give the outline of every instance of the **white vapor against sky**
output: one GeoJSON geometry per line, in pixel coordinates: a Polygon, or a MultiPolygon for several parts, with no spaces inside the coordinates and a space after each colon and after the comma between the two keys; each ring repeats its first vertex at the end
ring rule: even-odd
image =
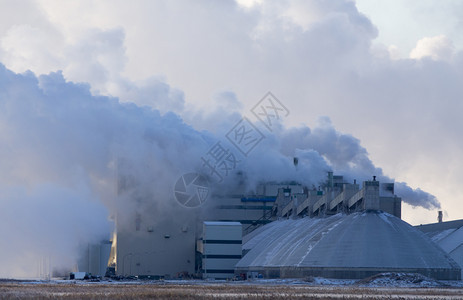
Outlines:
{"type": "MultiPolygon", "coordinates": [[[[55,267],[66,269],[79,257],[79,249],[84,245],[106,239],[110,235],[111,222],[116,214],[121,220],[130,219],[137,210],[136,200],[154,207],[165,218],[176,202],[172,199],[173,185],[179,175],[189,171],[200,171],[202,163],[200,159],[216,141],[224,140],[224,129],[231,128],[236,114],[227,115],[222,111],[211,113],[222,116],[215,134],[207,131],[200,132],[185,124],[181,118],[170,112],[163,115],[149,107],[120,102],[114,98],[90,95],[89,85],[66,82],[60,72],[37,77],[32,73],[17,74],[0,65],[0,154],[2,161],[0,165],[0,240],[7,241],[1,248],[2,276],[33,276],[37,261],[50,256],[55,267]],[[133,182],[119,200],[117,192],[117,175],[127,178],[133,182]]],[[[374,166],[358,139],[335,130],[328,118],[322,118],[319,125],[312,130],[306,126],[291,128],[277,127],[274,135],[268,135],[247,159],[241,159],[234,173],[245,174],[247,191],[252,192],[257,184],[264,181],[284,181],[297,180],[309,187],[316,187],[325,180],[327,171],[334,170],[345,175],[347,180],[364,180],[376,173],[381,181],[392,181],[382,174],[382,170],[374,166]],[[298,157],[300,164],[295,168],[292,157],[298,157]]],[[[403,183],[398,183],[397,192],[407,203],[429,209],[439,208],[439,202],[431,195],[420,190],[414,190],[403,183]]],[[[239,185],[232,174],[225,180],[226,188],[232,191],[239,185]]],[[[216,100],[223,102],[224,95],[216,100]]]]}
{"type": "MultiPolygon", "coordinates": [[[[280,129],[269,135],[241,165],[253,181],[300,176],[308,185],[322,179],[329,168],[351,180],[363,180],[375,175],[382,181],[396,180],[396,193],[404,198],[403,219],[413,224],[435,222],[439,203],[450,219],[463,218],[459,172],[463,169],[463,144],[462,133],[463,59],[461,33],[463,6],[457,1],[448,1],[443,5],[430,1],[388,1],[372,6],[363,0],[303,1],[294,0],[280,1],[104,1],[0,0],[0,155],[2,213],[16,207],[12,198],[27,202],[45,200],[42,210],[22,216],[38,223],[49,207],[56,207],[57,214],[73,208],[77,219],[86,219],[92,226],[75,229],[70,235],[85,236],[84,240],[69,238],[70,243],[106,237],[112,224],[101,215],[110,216],[114,210],[114,180],[118,156],[128,158],[142,165],[140,158],[151,158],[151,175],[173,183],[183,171],[194,170],[213,141],[219,139],[270,90],[288,107],[290,114],[280,129]],[[301,157],[301,168],[296,171],[289,165],[293,156],[301,157]],[[62,205],[55,204],[50,194],[64,199],[62,205]],[[274,167],[284,171],[276,175],[274,167]]],[[[61,224],[62,216],[51,215],[49,224],[61,224]]],[[[28,233],[31,238],[46,229],[38,226],[28,233]]],[[[51,244],[62,232],[47,237],[51,244]]],[[[9,237],[11,233],[3,228],[0,233],[9,237]]],[[[37,246],[41,252],[52,250],[37,246]]],[[[165,188],[164,181],[158,187],[165,188]]]]}
{"type": "MultiPolygon", "coordinates": [[[[9,242],[0,249],[3,276],[32,276],[37,262],[44,257],[51,257],[56,268],[69,268],[79,255],[78,249],[87,243],[108,239],[111,229],[111,222],[116,214],[121,222],[132,217],[140,209],[136,203],[153,207],[159,216],[147,216],[143,219],[157,219],[170,216],[169,212],[176,204],[172,193],[177,176],[190,171],[202,171],[202,158],[215,141],[222,141],[238,115],[213,112],[222,118],[216,125],[216,132],[195,130],[174,113],[160,114],[158,110],[129,103],[121,103],[115,98],[91,95],[88,85],[66,82],[60,72],[37,76],[32,73],[17,74],[0,65],[0,171],[0,240],[9,242]],[[118,177],[125,178],[126,187],[120,198],[116,193],[118,177]]],[[[358,139],[335,130],[326,116],[313,130],[306,126],[286,129],[281,125],[275,128],[275,134],[268,134],[246,159],[242,158],[220,189],[234,191],[240,184],[236,179],[237,174],[244,174],[246,180],[245,187],[250,193],[263,181],[298,181],[310,188],[319,186],[326,178],[327,171],[333,170],[345,175],[347,180],[365,180],[375,173],[380,181],[392,181],[383,175],[382,170],[374,166],[358,139]],[[297,169],[293,164],[294,156],[300,160],[297,169]]],[[[397,192],[407,203],[429,209],[438,208],[440,204],[432,195],[420,190],[414,190],[403,183],[398,183],[397,192]]],[[[225,95],[216,99],[223,104],[225,95]]],[[[231,103],[225,101],[225,107],[231,103]]]]}

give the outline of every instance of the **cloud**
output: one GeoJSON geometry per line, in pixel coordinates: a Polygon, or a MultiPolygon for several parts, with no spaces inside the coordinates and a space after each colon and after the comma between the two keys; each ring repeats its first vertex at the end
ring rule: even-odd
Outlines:
{"type": "Polygon", "coordinates": [[[30,190],[23,187],[5,188],[0,189],[0,214],[1,220],[0,238],[3,242],[1,252],[5,258],[1,260],[3,266],[0,272],[0,276],[9,278],[14,277],[32,277],[46,275],[47,266],[42,266],[44,274],[40,274],[39,265],[49,261],[55,269],[63,268],[67,270],[76,263],[76,259],[81,254],[78,249],[87,243],[99,243],[102,239],[107,239],[110,229],[107,219],[107,209],[90,194],[86,193],[81,194],[77,189],[68,189],[58,185],[46,184],[36,186],[30,190]]]}
{"type": "MultiPolygon", "coordinates": [[[[114,218],[118,208],[124,207],[128,214],[134,210],[133,204],[117,201],[116,192],[117,172],[124,172],[117,167],[119,159],[129,160],[137,169],[136,175],[145,187],[140,192],[159,190],[151,199],[167,198],[173,189],[165,189],[165,183],[171,184],[183,167],[193,166],[185,152],[197,157],[207,146],[201,135],[188,126],[177,116],[171,113],[163,115],[151,108],[121,103],[115,98],[91,95],[89,84],[76,84],[65,80],[61,72],[37,76],[30,72],[17,74],[0,65],[0,170],[0,196],[1,214],[0,223],[2,240],[9,241],[9,246],[1,248],[3,271],[2,276],[36,276],[36,262],[51,257],[54,267],[71,268],[79,253],[77,248],[83,244],[109,238],[111,228],[109,218],[114,218]]],[[[165,93],[155,94],[161,100],[165,93]]]]}
{"type": "MultiPolygon", "coordinates": [[[[17,74],[0,65],[0,171],[1,238],[10,242],[0,252],[6,276],[33,276],[37,261],[50,256],[55,267],[69,268],[78,256],[79,246],[88,242],[95,242],[109,237],[110,225],[108,218],[118,215],[119,226],[130,221],[136,212],[143,214],[149,211],[153,214],[143,219],[159,220],[188,213],[174,201],[172,192],[178,176],[190,172],[199,172],[213,180],[214,173],[207,169],[201,158],[207,156],[211,148],[219,141],[237,158],[236,166],[223,175],[224,182],[213,186],[214,192],[235,191],[242,184],[239,179],[245,177],[244,186],[247,191],[253,191],[257,183],[264,181],[298,181],[310,187],[319,185],[326,177],[326,172],[330,170],[343,174],[349,180],[363,180],[377,174],[382,181],[391,181],[370,160],[367,152],[353,136],[337,131],[328,118],[321,118],[319,124],[312,129],[306,126],[287,128],[282,124],[276,125],[274,134],[261,127],[264,138],[247,157],[240,154],[225,137],[242,115],[227,110],[240,104],[232,92],[220,92],[215,99],[223,109],[212,110],[204,115],[217,121],[215,131],[199,131],[187,124],[177,114],[170,112],[163,114],[149,107],[120,102],[117,98],[91,95],[89,84],[67,82],[61,72],[37,76],[30,72],[17,74]],[[296,168],[293,163],[293,157],[298,157],[299,163],[296,168]],[[125,187],[116,194],[117,185],[125,187]]],[[[414,190],[400,182],[405,202],[427,208],[438,207],[439,203],[433,196],[421,190],[414,190]]],[[[164,101],[165,92],[153,93],[155,100],[164,101]]],[[[169,86],[160,86],[161,91],[169,90],[169,86]]],[[[263,127],[256,122],[254,126],[263,127]]]]}
{"type": "Polygon", "coordinates": [[[31,69],[46,71],[47,70],[54,69],[60,66],[60,61],[63,59],[62,55],[62,45],[60,45],[60,37],[48,31],[26,24],[11,26],[1,40],[0,45],[4,53],[3,61],[8,61],[10,66],[16,70],[22,72],[31,69]]]}
{"type": "Polygon", "coordinates": [[[417,59],[421,59],[425,57],[429,57],[434,60],[451,60],[455,50],[452,41],[444,35],[432,37],[426,37],[418,41],[416,47],[412,50],[410,54],[410,58],[417,59]]]}
{"type": "MultiPolygon", "coordinates": [[[[453,218],[459,217],[458,189],[458,171],[461,167],[461,129],[462,55],[456,48],[447,56],[450,46],[444,39],[432,40],[430,44],[419,43],[417,59],[401,59],[393,49],[371,47],[378,34],[375,22],[359,12],[353,1],[299,1],[259,2],[245,9],[234,1],[204,2],[137,1],[132,3],[110,1],[63,3],[59,1],[30,2],[25,11],[9,7],[9,15],[17,14],[17,18],[2,18],[0,29],[0,60],[11,70],[23,73],[27,68],[38,74],[62,71],[61,76],[65,82],[87,82],[86,92],[95,95],[117,97],[120,101],[158,109],[161,117],[173,111],[194,128],[208,131],[207,141],[222,134],[243,115],[249,116],[249,110],[270,89],[291,110],[285,128],[300,128],[301,138],[323,133],[332,136],[333,140],[319,146],[317,153],[325,152],[323,160],[314,160],[314,165],[332,164],[355,173],[357,168],[377,172],[374,166],[380,165],[384,174],[423,189],[440,191],[438,197],[445,204],[456,209],[449,210],[453,218]],[[319,116],[329,116],[333,125],[315,125],[319,116]],[[332,146],[345,147],[342,152],[329,152],[332,146]],[[341,137],[329,128],[342,129],[341,137]],[[361,148],[368,149],[370,156],[363,154],[361,148]],[[440,188],[443,177],[447,188],[440,188]],[[357,149],[361,155],[351,155],[357,149]],[[27,38],[22,42],[20,32],[27,38]],[[426,55],[437,59],[425,59],[426,55]]],[[[296,147],[281,146],[288,157],[296,147]]],[[[128,127],[119,124],[122,133],[128,127]]],[[[413,215],[403,215],[413,222],[413,215]]],[[[298,145],[301,152],[308,149],[298,145]]]]}

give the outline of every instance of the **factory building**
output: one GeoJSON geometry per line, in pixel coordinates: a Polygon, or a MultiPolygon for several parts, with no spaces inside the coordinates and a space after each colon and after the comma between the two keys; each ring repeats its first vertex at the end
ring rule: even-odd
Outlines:
{"type": "Polygon", "coordinates": [[[289,186],[293,188],[302,190],[301,186],[296,184],[270,184],[260,185],[252,195],[241,193],[234,195],[213,195],[201,208],[186,208],[180,205],[174,200],[160,208],[158,203],[151,203],[147,198],[139,198],[136,202],[135,209],[129,213],[125,211],[119,214],[116,219],[116,233],[113,240],[112,256],[109,260],[113,263],[116,275],[154,278],[177,278],[187,276],[203,274],[204,278],[229,278],[234,276],[234,266],[241,257],[241,239],[244,234],[251,232],[255,229],[272,221],[272,209],[276,200],[278,191],[283,186],[289,186]],[[207,236],[222,231],[223,239],[217,239],[225,245],[216,245],[207,236]],[[221,264],[225,266],[226,273],[219,273],[219,269],[214,269],[207,266],[221,264]],[[214,252],[217,247],[222,248],[233,248],[232,254],[226,251],[222,253],[214,252]],[[228,234],[226,230],[233,230],[229,235],[234,242],[240,244],[233,244],[225,238],[228,234]],[[233,261],[233,266],[228,264],[233,261]],[[235,251],[238,246],[239,252],[235,251]]]}
{"type": "Polygon", "coordinates": [[[280,219],[254,231],[243,238],[243,250],[244,256],[236,265],[236,274],[248,274],[259,273],[268,278],[318,276],[336,278],[358,279],[384,272],[397,272],[418,273],[438,279],[461,280],[461,268],[450,256],[420,231],[401,220],[401,199],[394,195],[394,184],[381,184],[375,179],[363,182],[361,190],[356,183],[350,184],[344,182],[342,177],[329,173],[327,182],[323,190],[292,194],[290,189],[281,188],[272,213],[280,219]]]}
{"type": "Polygon", "coordinates": [[[150,196],[145,191],[142,198],[137,191],[137,184],[127,185],[130,180],[122,180],[119,189],[119,197],[133,202],[129,209],[118,214],[110,261],[114,266],[116,275],[158,278],[181,278],[195,274],[204,278],[229,278],[238,274],[261,274],[265,277],[300,277],[309,275],[342,278],[361,278],[381,272],[414,272],[440,279],[461,279],[461,268],[447,253],[433,243],[426,235],[401,220],[401,199],[394,195],[394,183],[381,183],[374,178],[361,184],[346,182],[343,177],[329,172],[326,182],[317,187],[308,188],[294,182],[260,184],[252,194],[237,187],[232,194],[213,194],[201,208],[186,208],[175,201],[162,203],[150,201],[150,196]]]}
{"type": "Polygon", "coordinates": [[[137,276],[157,279],[162,278],[176,278],[184,276],[184,274],[194,274],[196,258],[195,251],[195,245],[197,237],[197,225],[195,219],[195,215],[183,214],[179,210],[177,217],[172,218],[170,214],[163,217],[161,212],[152,210],[139,215],[136,214],[132,216],[133,222],[129,220],[119,221],[116,226],[117,233],[113,244],[115,248],[114,254],[115,264],[115,274],[125,276],[137,276]],[[146,218],[147,214],[153,216],[153,218],[146,218]]]}
{"type": "Polygon", "coordinates": [[[274,212],[280,219],[254,231],[243,238],[243,251],[245,255],[236,265],[236,274],[246,274],[261,273],[265,278],[318,276],[336,278],[360,279],[383,272],[397,272],[418,273],[438,279],[456,280],[461,279],[461,267],[445,252],[420,231],[401,220],[400,199],[393,194],[393,184],[380,184],[375,177],[370,181],[364,181],[360,190],[357,184],[345,184],[340,177],[329,173],[327,185],[322,192],[317,191],[301,194],[292,195],[290,189],[282,189],[278,195],[274,212]]]}
{"type": "Polygon", "coordinates": [[[279,190],[276,203],[274,207],[274,213],[278,218],[291,216],[296,217],[310,216],[311,217],[333,215],[341,212],[348,213],[363,210],[380,210],[401,218],[401,199],[394,194],[394,183],[385,183],[381,184],[374,176],[372,181],[364,181],[361,190],[357,183],[348,183],[344,181],[343,176],[334,176],[332,172],[328,172],[328,179],[325,185],[317,190],[316,189],[310,190],[306,189],[303,191],[295,190],[288,186],[279,190]],[[368,201],[364,200],[368,198],[368,201]]]}
{"type": "MultiPolygon", "coordinates": [[[[463,268],[463,220],[459,220],[444,222],[442,220],[442,211],[439,211],[438,219],[438,223],[429,224],[417,226],[415,227],[424,233],[430,238],[440,247],[451,257],[463,268]]],[[[463,271],[462,274],[463,277],[463,271]]]]}
{"type": "Polygon", "coordinates": [[[201,267],[202,273],[204,279],[211,278],[225,279],[233,276],[236,263],[242,258],[242,224],[238,222],[215,222],[207,221],[203,223],[203,228],[202,237],[197,242],[197,247],[198,251],[201,255],[202,261],[201,267]]]}
{"type": "Polygon", "coordinates": [[[110,265],[114,268],[116,275],[152,278],[179,278],[193,276],[199,276],[219,278],[233,277],[234,266],[241,257],[241,239],[244,234],[272,221],[272,210],[280,188],[286,186],[302,191],[301,184],[289,183],[282,184],[270,183],[259,185],[252,194],[245,193],[244,187],[235,189],[233,194],[224,193],[211,195],[201,207],[186,207],[170,197],[170,201],[154,201],[159,197],[152,188],[145,188],[137,180],[146,180],[131,175],[131,170],[135,169],[128,161],[120,160],[118,165],[125,171],[118,174],[118,196],[120,209],[115,218],[116,226],[110,260],[110,265]],[[206,237],[213,234],[224,235],[222,239],[206,237]],[[233,248],[232,252],[221,252],[225,248],[233,248]]]}
{"type": "Polygon", "coordinates": [[[318,276],[332,278],[360,279],[384,272],[395,272],[418,273],[438,279],[456,280],[461,279],[461,269],[446,253],[418,230],[396,217],[386,213],[372,210],[345,215],[341,213],[332,216],[321,218],[306,218],[279,220],[264,226],[251,233],[243,239],[243,249],[246,253],[236,266],[236,274],[249,274],[254,272],[262,274],[264,278],[293,278],[311,276],[318,276]]]}
{"type": "Polygon", "coordinates": [[[99,243],[89,244],[85,246],[77,263],[77,267],[76,271],[86,272],[94,276],[98,276],[103,277],[106,275],[111,248],[111,243],[108,239],[99,243]]]}
{"type": "Polygon", "coordinates": [[[283,188],[292,190],[294,192],[303,193],[304,189],[301,184],[293,182],[286,183],[271,183],[259,184],[256,188],[255,192],[251,194],[247,193],[244,189],[238,190],[239,192],[233,195],[214,195],[209,203],[207,203],[205,209],[207,212],[204,216],[204,220],[213,220],[229,222],[239,222],[242,224],[243,236],[261,226],[269,223],[276,219],[273,213],[274,209],[279,193],[283,188]]]}

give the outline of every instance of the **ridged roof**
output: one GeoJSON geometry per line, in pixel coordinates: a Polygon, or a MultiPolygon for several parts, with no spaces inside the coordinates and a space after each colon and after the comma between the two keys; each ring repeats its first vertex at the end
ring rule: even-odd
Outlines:
{"type": "Polygon", "coordinates": [[[381,212],[361,212],[348,215],[339,214],[334,216],[323,218],[305,218],[293,220],[282,220],[273,222],[258,229],[243,239],[243,249],[250,250],[237,264],[236,268],[261,267],[282,267],[286,266],[301,267],[365,268],[438,268],[451,269],[460,268],[448,255],[420,231],[395,216],[381,212]]]}

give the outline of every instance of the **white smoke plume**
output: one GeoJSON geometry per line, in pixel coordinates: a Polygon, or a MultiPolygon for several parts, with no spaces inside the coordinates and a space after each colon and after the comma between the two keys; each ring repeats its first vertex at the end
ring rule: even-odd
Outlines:
{"type": "Polygon", "coordinates": [[[17,186],[9,188],[2,186],[0,192],[0,208],[1,222],[0,237],[2,241],[0,249],[2,266],[0,274],[1,277],[39,277],[51,275],[50,268],[71,267],[76,263],[76,258],[80,255],[79,250],[83,243],[98,243],[110,229],[107,220],[107,209],[88,191],[84,188],[67,188],[57,184],[38,184],[31,188],[17,186]]]}
{"type": "MultiPolygon", "coordinates": [[[[72,83],[65,80],[60,72],[37,76],[30,72],[19,74],[12,72],[0,64],[0,180],[0,265],[0,276],[37,276],[37,262],[44,257],[50,257],[55,267],[69,268],[77,258],[79,245],[108,238],[111,230],[111,221],[122,204],[129,209],[118,212],[134,213],[129,202],[148,197],[164,218],[168,217],[167,209],[175,204],[172,191],[177,178],[185,172],[202,170],[201,158],[216,141],[224,141],[225,134],[241,117],[235,112],[226,117],[221,110],[203,116],[221,123],[203,124],[211,129],[199,131],[187,124],[175,113],[169,112],[162,114],[154,109],[121,102],[115,98],[91,95],[89,85],[72,83]],[[121,171],[128,180],[134,179],[129,197],[117,200],[117,169],[124,165],[124,161],[131,162],[121,171]]],[[[312,129],[305,126],[297,128],[277,128],[274,134],[266,133],[266,137],[247,158],[241,157],[234,174],[225,179],[225,183],[233,186],[236,173],[244,174],[250,190],[257,182],[297,180],[308,186],[317,185],[325,179],[327,171],[332,170],[351,179],[368,179],[374,174],[390,182],[371,161],[357,138],[336,131],[327,118],[322,118],[319,125],[312,129]],[[293,166],[293,157],[299,157],[298,168],[293,166]]],[[[399,183],[396,193],[412,205],[428,208],[439,207],[438,201],[431,195],[399,183]]],[[[156,94],[162,104],[173,94],[169,86],[162,84],[162,91],[156,94]]],[[[238,103],[233,93],[227,93],[218,97],[218,101],[225,101],[226,105],[238,103]]]]}

